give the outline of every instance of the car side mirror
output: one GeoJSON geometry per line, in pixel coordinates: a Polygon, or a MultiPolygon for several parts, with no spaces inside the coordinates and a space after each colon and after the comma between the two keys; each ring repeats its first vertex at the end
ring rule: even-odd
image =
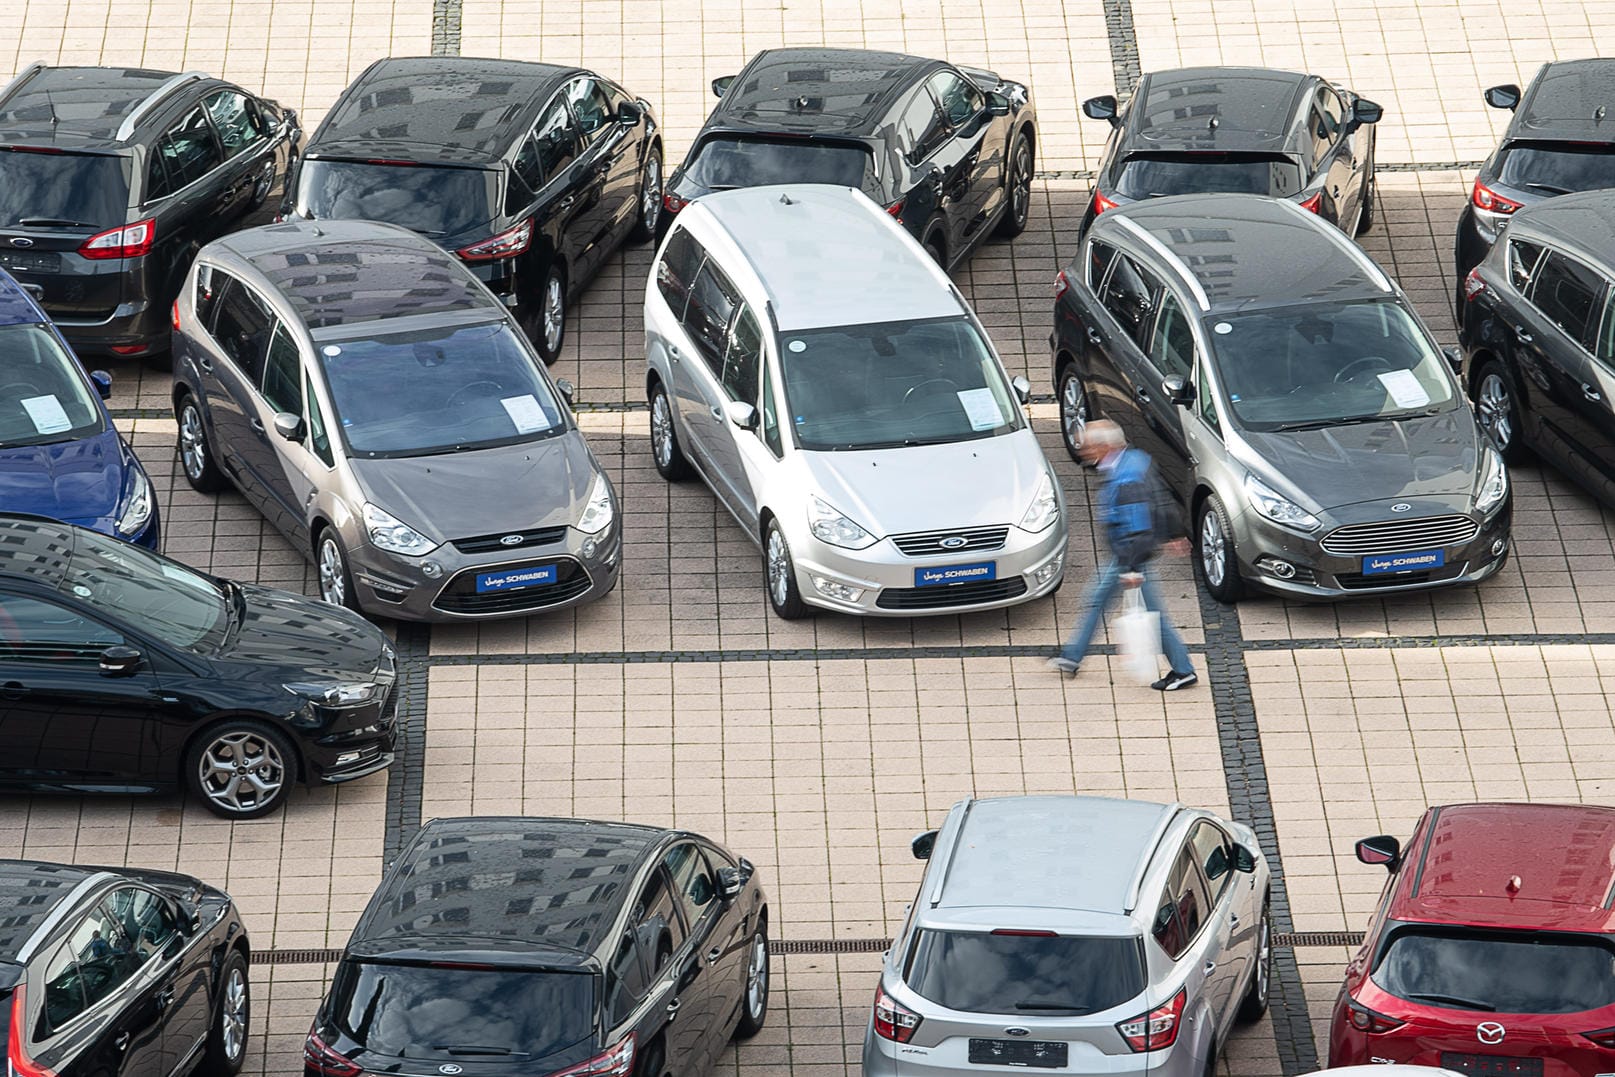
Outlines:
{"type": "Polygon", "coordinates": [[[139,650],[125,645],[113,645],[105,649],[99,656],[98,667],[101,675],[109,677],[129,676],[139,668],[143,657],[139,650]]]}
{"type": "Polygon", "coordinates": [[[712,91],[716,97],[722,98],[731,86],[735,79],[735,75],[728,75],[719,77],[713,80],[711,84],[712,91]]]}
{"type": "Polygon", "coordinates": [[[1011,109],[1011,103],[1007,95],[994,91],[988,91],[985,95],[985,110],[991,116],[999,117],[1008,115],[1011,109]]]}
{"type": "Polygon", "coordinates": [[[616,118],[619,123],[626,126],[636,126],[643,117],[643,112],[637,104],[630,102],[624,102],[618,106],[616,118]]]}
{"type": "Polygon", "coordinates": [[[727,903],[737,898],[740,894],[745,884],[738,869],[733,867],[725,867],[719,869],[717,873],[717,894],[720,900],[727,903]]]}
{"type": "Polygon", "coordinates": [[[1187,406],[1193,403],[1195,396],[1194,387],[1186,382],[1184,378],[1178,375],[1170,375],[1163,379],[1161,385],[1163,391],[1171,403],[1178,406],[1187,406]]]}
{"type": "Polygon", "coordinates": [[[1503,109],[1513,111],[1518,105],[1521,98],[1521,91],[1518,85],[1512,84],[1505,84],[1486,89],[1483,96],[1486,103],[1493,108],[1503,109]]]}
{"type": "Polygon", "coordinates": [[[1011,381],[1011,386],[1018,400],[1024,405],[1029,403],[1032,389],[1030,381],[1025,376],[1016,376],[1011,381]]]}
{"type": "Polygon", "coordinates": [[[933,830],[916,835],[911,841],[911,851],[915,859],[922,860],[928,860],[932,854],[938,832],[933,830]]]}
{"type": "Polygon", "coordinates": [[[176,899],[175,906],[181,928],[188,935],[194,935],[201,927],[201,914],[199,909],[195,904],[183,899],[176,899]]]}
{"type": "Polygon", "coordinates": [[[95,370],[90,372],[89,377],[100,398],[105,400],[110,398],[113,381],[110,373],[102,370],[95,370]]]}
{"type": "Polygon", "coordinates": [[[276,434],[287,441],[298,442],[302,440],[305,432],[302,417],[289,412],[278,412],[273,419],[273,426],[276,434]]]}
{"type": "Polygon", "coordinates": [[[1237,871],[1248,874],[1254,873],[1256,866],[1256,856],[1251,850],[1242,845],[1234,845],[1234,866],[1237,871]]]}
{"type": "Polygon", "coordinates": [[[1381,835],[1358,840],[1355,847],[1357,859],[1364,864],[1384,866],[1389,871],[1394,872],[1400,865],[1402,860],[1399,840],[1393,836],[1381,835]]]}
{"type": "Polygon", "coordinates": [[[1383,107],[1378,104],[1368,100],[1359,98],[1353,105],[1352,120],[1355,124],[1362,125],[1375,124],[1383,117],[1383,107]]]}
{"type": "Polygon", "coordinates": [[[1456,374],[1461,372],[1463,364],[1463,356],[1457,349],[1450,347],[1445,347],[1441,349],[1443,356],[1451,370],[1456,374]]]}
{"type": "Polygon", "coordinates": [[[725,411],[729,421],[739,428],[750,431],[755,430],[758,425],[758,415],[757,410],[753,405],[738,401],[731,401],[726,404],[725,411]]]}
{"type": "Polygon", "coordinates": [[[569,409],[574,408],[575,386],[567,379],[556,379],[555,385],[557,390],[565,401],[569,409]]]}
{"type": "Polygon", "coordinates": [[[1112,95],[1105,95],[1085,100],[1081,106],[1084,115],[1091,119],[1104,119],[1113,127],[1120,127],[1119,116],[1119,109],[1116,97],[1112,95]]]}

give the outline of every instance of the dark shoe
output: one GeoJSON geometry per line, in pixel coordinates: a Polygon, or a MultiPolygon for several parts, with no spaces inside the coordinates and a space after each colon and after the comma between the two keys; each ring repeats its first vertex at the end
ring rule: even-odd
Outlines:
{"type": "Polygon", "coordinates": [[[1192,671],[1185,673],[1172,671],[1162,678],[1152,683],[1151,687],[1156,690],[1164,692],[1170,692],[1193,686],[1199,681],[1196,673],[1192,671]]]}
{"type": "Polygon", "coordinates": [[[1079,663],[1063,657],[1053,657],[1046,662],[1046,668],[1062,673],[1073,678],[1079,671],[1079,663]]]}

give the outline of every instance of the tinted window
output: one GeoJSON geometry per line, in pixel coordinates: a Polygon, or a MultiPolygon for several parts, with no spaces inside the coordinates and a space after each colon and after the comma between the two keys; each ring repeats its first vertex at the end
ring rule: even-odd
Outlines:
{"type": "Polygon", "coordinates": [[[157,159],[161,162],[169,187],[165,194],[179,190],[200,179],[222,162],[221,152],[202,109],[197,107],[162,135],[157,145],[157,159]]]}
{"type": "Polygon", "coordinates": [[[1101,299],[1104,307],[1120,324],[1125,334],[1136,342],[1140,340],[1142,327],[1148,324],[1153,305],[1153,292],[1156,286],[1154,278],[1141,269],[1130,257],[1122,256],[1117,261],[1105,284],[1101,299]]]}
{"type": "Polygon", "coordinates": [[[735,290],[719,269],[709,260],[697,274],[683,320],[684,327],[716,378],[721,378],[729,324],[739,300],[735,290]]]}
{"type": "Polygon", "coordinates": [[[929,155],[948,135],[946,122],[935,100],[923,87],[908,103],[901,114],[898,123],[901,135],[910,150],[911,160],[917,161],[929,155]]]}
{"type": "Polygon", "coordinates": [[[608,126],[612,121],[613,110],[610,101],[595,80],[586,78],[574,81],[566,88],[565,95],[585,144],[591,142],[596,133],[608,126]]]}
{"type": "Polygon", "coordinates": [[[545,179],[552,179],[574,159],[579,151],[579,133],[563,100],[557,100],[552,103],[536,125],[532,136],[539,170],[545,179]]]}
{"type": "Polygon", "coordinates": [[[86,228],[95,229],[124,223],[128,217],[129,161],[124,157],[55,153],[47,154],[0,148],[0,227],[31,219],[76,221],[86,228]]]}
{"type": "Polygon", "coordinates": [[[261,381],[267,349],[274,322],[272,315],[260,299],[238,281],[214,270],[213,279],[219,293],[213,304],[213,320],[210,330],[214,339],[224,353],[246,377],[249,383],[256,385],[261,381]]]}
{"type": "Polygon", "coordinates": [[[1214,903],[1233,876],[1233,865],[1232,842],[1222,830],[1210,822],[1199,821],[1190,835],[1190,848],[1195,859],[1210,886],[1211,898],[1214,903]]]}
{"type": "Polygon", "coordinates": [[[61,664],[94,665],[107,647],[124,643],[122,635],[69,609],[54,604],[20,596],[0,594],[0,663],[61,664]]]}
{"type": "Polygon", "coordinates": [[[277,325],[269,343],[263,381],[263,395],[274,411],[302,415],[302,375],[299,349],[284,325],[277,325]]]}
{"type": "Polygon", "coordinates": [[[683,942],[684,932],[676,906],[674,896],[668,888],[663,873],[658,869],[643,889],[631,912],[629,922],[645,962],[647,974],[652,980],[660,975],[683,942]]]}
{"type": "Polygon", "coordinates": [[[1507,256],[1510,281],[1516,290],[1522,293],[1527,292],[1536,266],[1543,253],[1544,249],[1540,244],[1522,239],[1511,238],[1508,243],[1507,256]]]}
{"type": "Polygon", "coordinates": [[[395,224],[431,236],[455,235],[486,225],[493,218],[498,172],[484,169],[367,164],[358,162],[309,159],[302,164],[297,187],[295,214],[318,219],[365,219],[395,224]]]}
{"type": "Polygon", "coordinates": [[[608,1004],[612,1021],[621,1020],[644,993],[647,983],[635,936],[631,931],[624,935],[611,959],[606,978],[608,1004]]]}
{"type": "Polygon", "coordinates": [[[761,328],[749,307],[743,305],[733,324],[723,370],[722,383],[731,400],[755,404],[758,399],[758,383],[762,344],[761,328]]]}
{"type": "Polygon", "coordinates": [[[1550,251],[1535,273],[1535,282],[1530,293],[1531,301],[1546,317],[1557,325],[1569,336],[1578,342],[1584,340],[1595,309],[1600,307],[1606,283],[1601,276],[1589,268],[1557,251],[1550,251]]]}
{"type": "Polygon", "coordinates": [[[1197,373],[1196,384],[1197,388],[1196,401],[1198,412],[1204,422],[1216,432],[1221,433],[1220,420],[1217,413],[1213,390],[1208,377],[1205,359],[1202,357],[1197,373]]]}
{"type": "Polygon", "coordinates": [[[941,71],[928,80],[927,86],[935,97],[946,120],[953,129],[957,130],[964,126],[984,108],[984,97],[977,88],[952,71],[941,71]]]}
{"type": "Polygon", "coordinates": [[[594,975],[587,973],[504,971],[344,962],[332,986],[331,1015],[342,1032],[378,1054],[420,1059],[464,1060],[474,1048],[472,1057],[506,1055],[519,1059],[538,1058],[587,1039],[593,1031],[595,1011],[594,975]]]}
{"type": "Polygon", "coordinates": [[[717,894],[711,870],[702,855],[693,844],[683,843],[673,848],[664,858],[664,862],[683,907],[687,922],[695,925],[712,907],[717,894]]]}
{"type": "Polygon", "coordinates": [[[87,1003],[91,1006],[106,998],[133,976],[143,962],[130,937],[119,920],[105,906],[98,906],[74,928],[68,940],[68,949],[74,954],[87,1003]]]}
{"type": "Polygon", "coordinates": [[[220,590],[206,578],[185,567],[138,547],[85,530],[74,532],[74,551],[63,574],[60,590],[77,596],[88,606],[111,613],[175,647],[205,651],[222,636],[227,614],[220,590]]]}
{"type": "Polygon", "coordinates": [[[775,399],[773,375],[766,361],[762,363],[763,375],[761,390],[761,432],[764,443],[776,457],[783,456],[783,444],[775,399]]]}
{"type": "Polygon", "coordinates": [[[1316,103],[1332,135],[1338,135],[1343,125],[1346,113],[1344,103],[1337,93],[1328,87],[1320,87],[1317,92],[1316,103]]]}
{"type": "Polygon", "coordinates": [[[684,178],[708,191],[785,183],[819,183],[850,187],[877,196],[872,155],[863,145],[804,140],[776,141],[721,135],[704,140],[685,165],[684,178]]]}
{"type": "Polygon", "coordinates": [[[1291,160],[1275,155],[1223,153],[1151,153],[1134,155],[1123,161],[1114,183],[1119,194],[1134,199],[1141,199],[1190,193],[1244,193],[1286,198],[1298,192],[1302,185],[1302,168],[1291,160]]]}
{"type": "Polygon", "coordinates": [[[1403,930],[1394,935],[1371,976],[1374,983],[1394,996],[1436,1006],[1527,1014],[1557,1014],[1591,1010],[1615,1004],[1615,952],[1605,940],[1546,932],[1516,935],[1445,932],[1430,930],[1403,930]]]}
{"type": "Polygon", "coordinates": [[[1106,1010],[1140,994],[1146,984],[1139,942],[1133,938],[1077,937],[1028,937],[969,932],[921,930],[904,979],[920,996],[951,1009],[972,1012],[1059,1016],[1095,1013],[1106,1010]]]}
{"type": "Polygon", "coordinates": [[[311,382],[305,373],[304,381],[308,418],[308,444],[316,456],[329,467],[335,465],[329,435],[324,416],[311,382]]]}
{"type": "Polygon", "coordinates": [[[1178,375],[1188,381],[1194,361],[1195,345],[1190,323],[1177,299],[1169,292],[1163,291],[1152,337],[1150,356],[1158,370],[1167,375],[1178,375]]]}
{"type": "Polygon", "coordinates": [[[700,245],[686,229],[678,228],[667,241],[663,254],[656,267],[656,279],[659,290],[676,318],[683,319],[690,290],[705,253],[700,245]]]}
{"type": "Polygon", "coordinates": [[[15,324],[0,327],[0,448],[61,442],[99,434],[105,427],[103,414],[86,382],[53,333],[41,325],[15,324]]]}
{"type": "Polygon", "coordinates": [[[221,91],[206,98],[205,106],[222,145],[225,157],[231,157],[253,146],[264,138],[264,133],[254,112],[249,109],[247,100],[243,94],[232,91],[221,91]]]}
{"type": "Polygon", "coordinates": [[[1090,289],[1097,295],[1100,291],[1106,273],[1116,254],[1116,248],[1106,243],[1095,240],[1088,245],[1087,278],[1090,289]]]}
{"type": "Polygon", "coordinates": [[[1338,137],[1340,126],[1339,117],[1332,114],[1315,101],[1309,111],[1309,129],[1313,142],[1313,163],[1317,164],[1326,156],[1338,137]]]}
{"type": "Polygon", "coordinates": [[[1603,312],[1600,328],[1595,341],[1594,355],[1607,367],[1615,368],[1615,292],[1612,292],[1603,312]]]}
{"type": "Polygon", "coordinates": [[[178,933],[177,923],[167,903],[150,891],[132,887],[125,887],[114,891],[106,900],[105,907],[120,924],[141,964],[160,953],[163,949],[178,933]]]}
{"type": "Polygon", "coordinates": [[[1210,901],[1203,881],[1194,863],[1192,850],[1187,848],[1180,852],[1172,870],[1166,889],[1162,895],[1152,927],[1152,935],[1168,956],[1179,957],[1195,939],[1209,911],[1210,901]]]}
{"type": "Polygon", "coordinates": [[[36,1037],[46,1036],[61,1028],[87,1009],[83,980],[78,968],[75,953],[70,945],[64,944],[47,964],[45,969],[44,1002],[36,1037]]]}
{"type": "Polygon", "coordinates": [[[1502,150],[1498,165],[1500,182],[1512,186],[1551,195],[1606,188],[1615,186],[1615,145],[1604,143],[1571,145],[1561,142],[1543,143],[1515,143],[1502,150]]]}

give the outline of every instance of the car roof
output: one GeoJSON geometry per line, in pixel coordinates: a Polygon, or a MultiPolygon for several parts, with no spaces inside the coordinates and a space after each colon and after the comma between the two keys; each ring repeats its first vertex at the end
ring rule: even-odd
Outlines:
{"type": "Polygon", "coordinates": [[[1315,80],[1311,75],[1261,68],[1216,66],[1187,68],[1149,73],[1130,108],[1128,122],[1130,133],[1129,151],[1190,151],[1302,153],[1305,128],[1293,122],[1301,97],[1315,80]]]}
{"type": "Polygon", "coordinates": [[[45,320],[44,316],[21,286],[4,269],[0,269],[0,326],[35,323],[45,320]]]}
{"type": "Polygon", "coordinates": [[[125,122],[137,114],[156,115],[141,107],[147,103],[165,99],[171,90],[185,84],[217,81],[199,73],[180,74],[157,69],[83,66],[49,67],[35,64],[17,77],[0,98],[0,143],[46,143],[71,149],[110,150],[126,145],[133,133],[125,130],[125,122]]]}
{"type": "Polygon", "coordinates": [[[1600,265],[1611,265],[1610,251],[1615,235],[1615,190],[1600,189],[1545,199],[1524,206],[1511,217],[1508,223],[1508,234],[1512,236],[1522,232],[1532,233],[1600,265]]]}
{"type": "Polygon", "coordinates": [[[393,866],[356,925],[349,949],[367,955],[412,950],[499,952],[518,958],[539,953],[561,963],[574,963],[594,953],[614,923],[646,854],[671,833],[660,828],[576,819],[519,817],[469,817],[434,820],[426,824],[393,866]]]}
{"type": "Polygon", "coordinates": [[[495,164],[532,125],[539,108],[564,81],[583,72],[579,68],[510,60],[461,57],[410,57],[384,59],[372,65],[345,91],[306,146],[308,155],[350,155],[431,163],[482,165],[495,164]]]}
{"type": "Polygon", "coordinates": [[[894,100],[929,69],[941,66],[941,62],[894,52],[835,48],[782,48],[762,51],[747,64],[722,97],[708,124],[714,127],[800,131],[857,136],[870,134],[894,100]]]}
{"type": "Polygon", "coordinates": [[[80,884],[98,874],[98,869],[32,861],[0,859],[0,960],[13,960],[27,940],[37,931],[50,915],[80,884]]]}
{"type": "Polygon", "coordinates": [[[767,294],[778,328],[784,331],[942,317],[957,317],[967,313],[963,302],[935,262],[867,197],[852,188],[805,184],[751,187],[717,192],[694,201],[695,215],[715,223],[749,263],[767,294]]]}
{"type": "Polygon", "coordinates": [[[76,545],[73,527],[37,517],[13,515],[0,515],[0,580],[8,577],[20,579],[54,590],[61,582],[76,545]]]}
{"type": "Polygon", "coordinates": [[[1409,850],[1389,912],[1392,920],[1596,932],[1615,932],[1615,808],[1581,805],[1506,803],[1475,803],[1432,808],[1423,821],[1417,847],[1409,850]],[[1518,877],[1518,889],[1510,892],[1511,880],[1518,877]]]}
{"type": "Polygon", "coordinates": [[[1615,58],[1592,58],[1545,63],[1525,92],[1510,124],[1509,138],[1615,142],[1615,58]]]}
{"type": "Polygon", "coordinates": [[[1264,308],[1321,301],[1381,298],[1396,292],[1382,270],[1336,228],[1288,200],[1241,194],[1193,194],[1145,200],[1109,210],[1098,218],[1089,233],[1094,239],[1114,241],[1118,234],[1162,253],[1180,275],[1198,291],[1202,313],[1212,313],[1250,304],[1264,308]]]}
{"type": "Polygon", "coordinates": [[[486,311],[490,321],[503,316],[503,310],[467,269],[441,248],[414,232],[392,224],[358,220],[293,220],[232,233],[208,245],[203,255],[227,250],[251,265],[293,308],[310,331],[330,330],[383,319],[446,312],[486,311]]]}

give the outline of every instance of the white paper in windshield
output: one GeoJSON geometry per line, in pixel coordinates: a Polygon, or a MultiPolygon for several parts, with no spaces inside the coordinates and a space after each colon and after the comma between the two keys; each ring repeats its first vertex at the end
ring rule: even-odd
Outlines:
{"type": "Polygon", "coordinates": [[[973,430],[980,431],[994,428],[1004,424],[1004,419],[1001,409],[991,389],[983,387],[974,389],[958,391],[956,395],[964,409],[973,430]]]}
{"type": "Polygon", "coordinates": [[[534,396],[530,394],[524,394],[520,396],[500,399],[502,404],[518,432],[523,434],[549,429],[550,423],[542,408],[534,396]]]}
{"type": "Polygon", "coordinates": [[[40,434],[49,434],[71,429],[73,425],[57,398],[53,394],[28,398],[23,398],[20,402],[40,434]]]}
{"type": "Polygon", "coordinates": [[[1377,374],[1379,379],[1398,407],[1405,408],[1416,408],[1429,404],[1431,398],[1412,372],[1404,369],[1377,374]]]}

